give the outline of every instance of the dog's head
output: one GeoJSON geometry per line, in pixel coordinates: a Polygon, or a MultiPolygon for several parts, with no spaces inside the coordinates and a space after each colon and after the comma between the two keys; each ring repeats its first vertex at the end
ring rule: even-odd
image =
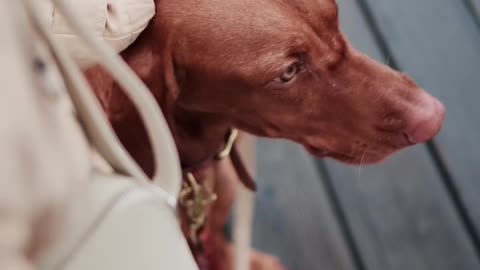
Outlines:
{"type": "Polygon", "coordinates": [[[444,109],[441,103],[418,87],[410,78],[370,59],[353,49],[339,30],[337,4],[332,0],[211,0],[207,1],[189,0],[168,1],[158,0],[156,27],[162,30],[162,51],[167,52],[166,78],[172,87],[180,89],[178,96],[178,104],[192,111],[214,113],[230,119],[237,127],[257,135],[290,139],[302,144],[314,155],[331,157],[349,163],[367,163],[378,162],[398,149],[430,139],[439,131],[444,117],[444,109]]]}

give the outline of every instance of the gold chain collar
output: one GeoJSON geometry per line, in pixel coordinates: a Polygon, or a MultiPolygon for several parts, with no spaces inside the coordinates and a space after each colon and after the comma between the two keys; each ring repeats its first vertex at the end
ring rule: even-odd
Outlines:
{"type": "MultiPolygon", "coordinates": [[[[207,207],[217,200],[217,194],[209,190],[205,185],[200,183],[194,176],[193,170],[185,171],[184,172],[187,181],[183,182],[179,198],[179,204],[183,207],[185,215],[188,220],[189,233],[189,240],[195,245],[199,244],[198,237],[202,229],[207,221],[207,216],[206,211],[207,207]]],[[[239,133],[237,129],[231,129],[228,136],[223,149],[214,156],[214,160],[219,161],[229,157],[239,133]]]]}

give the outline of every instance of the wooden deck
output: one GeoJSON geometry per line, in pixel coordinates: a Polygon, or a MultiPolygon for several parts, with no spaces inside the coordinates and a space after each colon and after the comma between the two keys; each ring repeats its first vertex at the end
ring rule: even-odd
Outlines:
{"type": "Polygon", "coordinates": [[[298,146],[282,141],[259,140],[257,147],[258,155],[257,167],[259,186],[255,215],[254,234],[254,245],[261,250],[277,255],[290,270],[480,270],[480,37],[479,0],[338,0],[342,26],[350,41],[358,48],[374,58],[411,75],[429,92],[443,101],[448,111],[444,128],[434,142],[404,151],[382,165],[360,168],[348,167],[332,161],[315,161],[298,146]]]}

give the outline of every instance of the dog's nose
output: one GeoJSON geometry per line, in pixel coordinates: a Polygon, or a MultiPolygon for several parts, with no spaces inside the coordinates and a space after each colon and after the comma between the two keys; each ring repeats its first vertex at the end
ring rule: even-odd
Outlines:
{"type": "Polygon", "coordinates": [[[439,131],[442,125],[445,115],[445,109],[443,104],[435,98],[423,92],[419,103],[412,112],[411,118],[408,122],[407,127],[404,131],[405,135],[411,143],[422,143],[427,141],[433,138],[439,131]]]}

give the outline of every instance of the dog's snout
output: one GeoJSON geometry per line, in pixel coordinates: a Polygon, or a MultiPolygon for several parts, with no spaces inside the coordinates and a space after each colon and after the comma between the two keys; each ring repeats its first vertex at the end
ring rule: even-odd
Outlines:
{"type": "Polygon", "coordinates": [[[411,112],[405,129],[404,134],[411,143],[423,143],[433,138],[439,131],[443,122],[445,114],[445,109],[442,103],[435,98],[425,93],[422,93],[419,103],[415,106],[411,112]]]}

